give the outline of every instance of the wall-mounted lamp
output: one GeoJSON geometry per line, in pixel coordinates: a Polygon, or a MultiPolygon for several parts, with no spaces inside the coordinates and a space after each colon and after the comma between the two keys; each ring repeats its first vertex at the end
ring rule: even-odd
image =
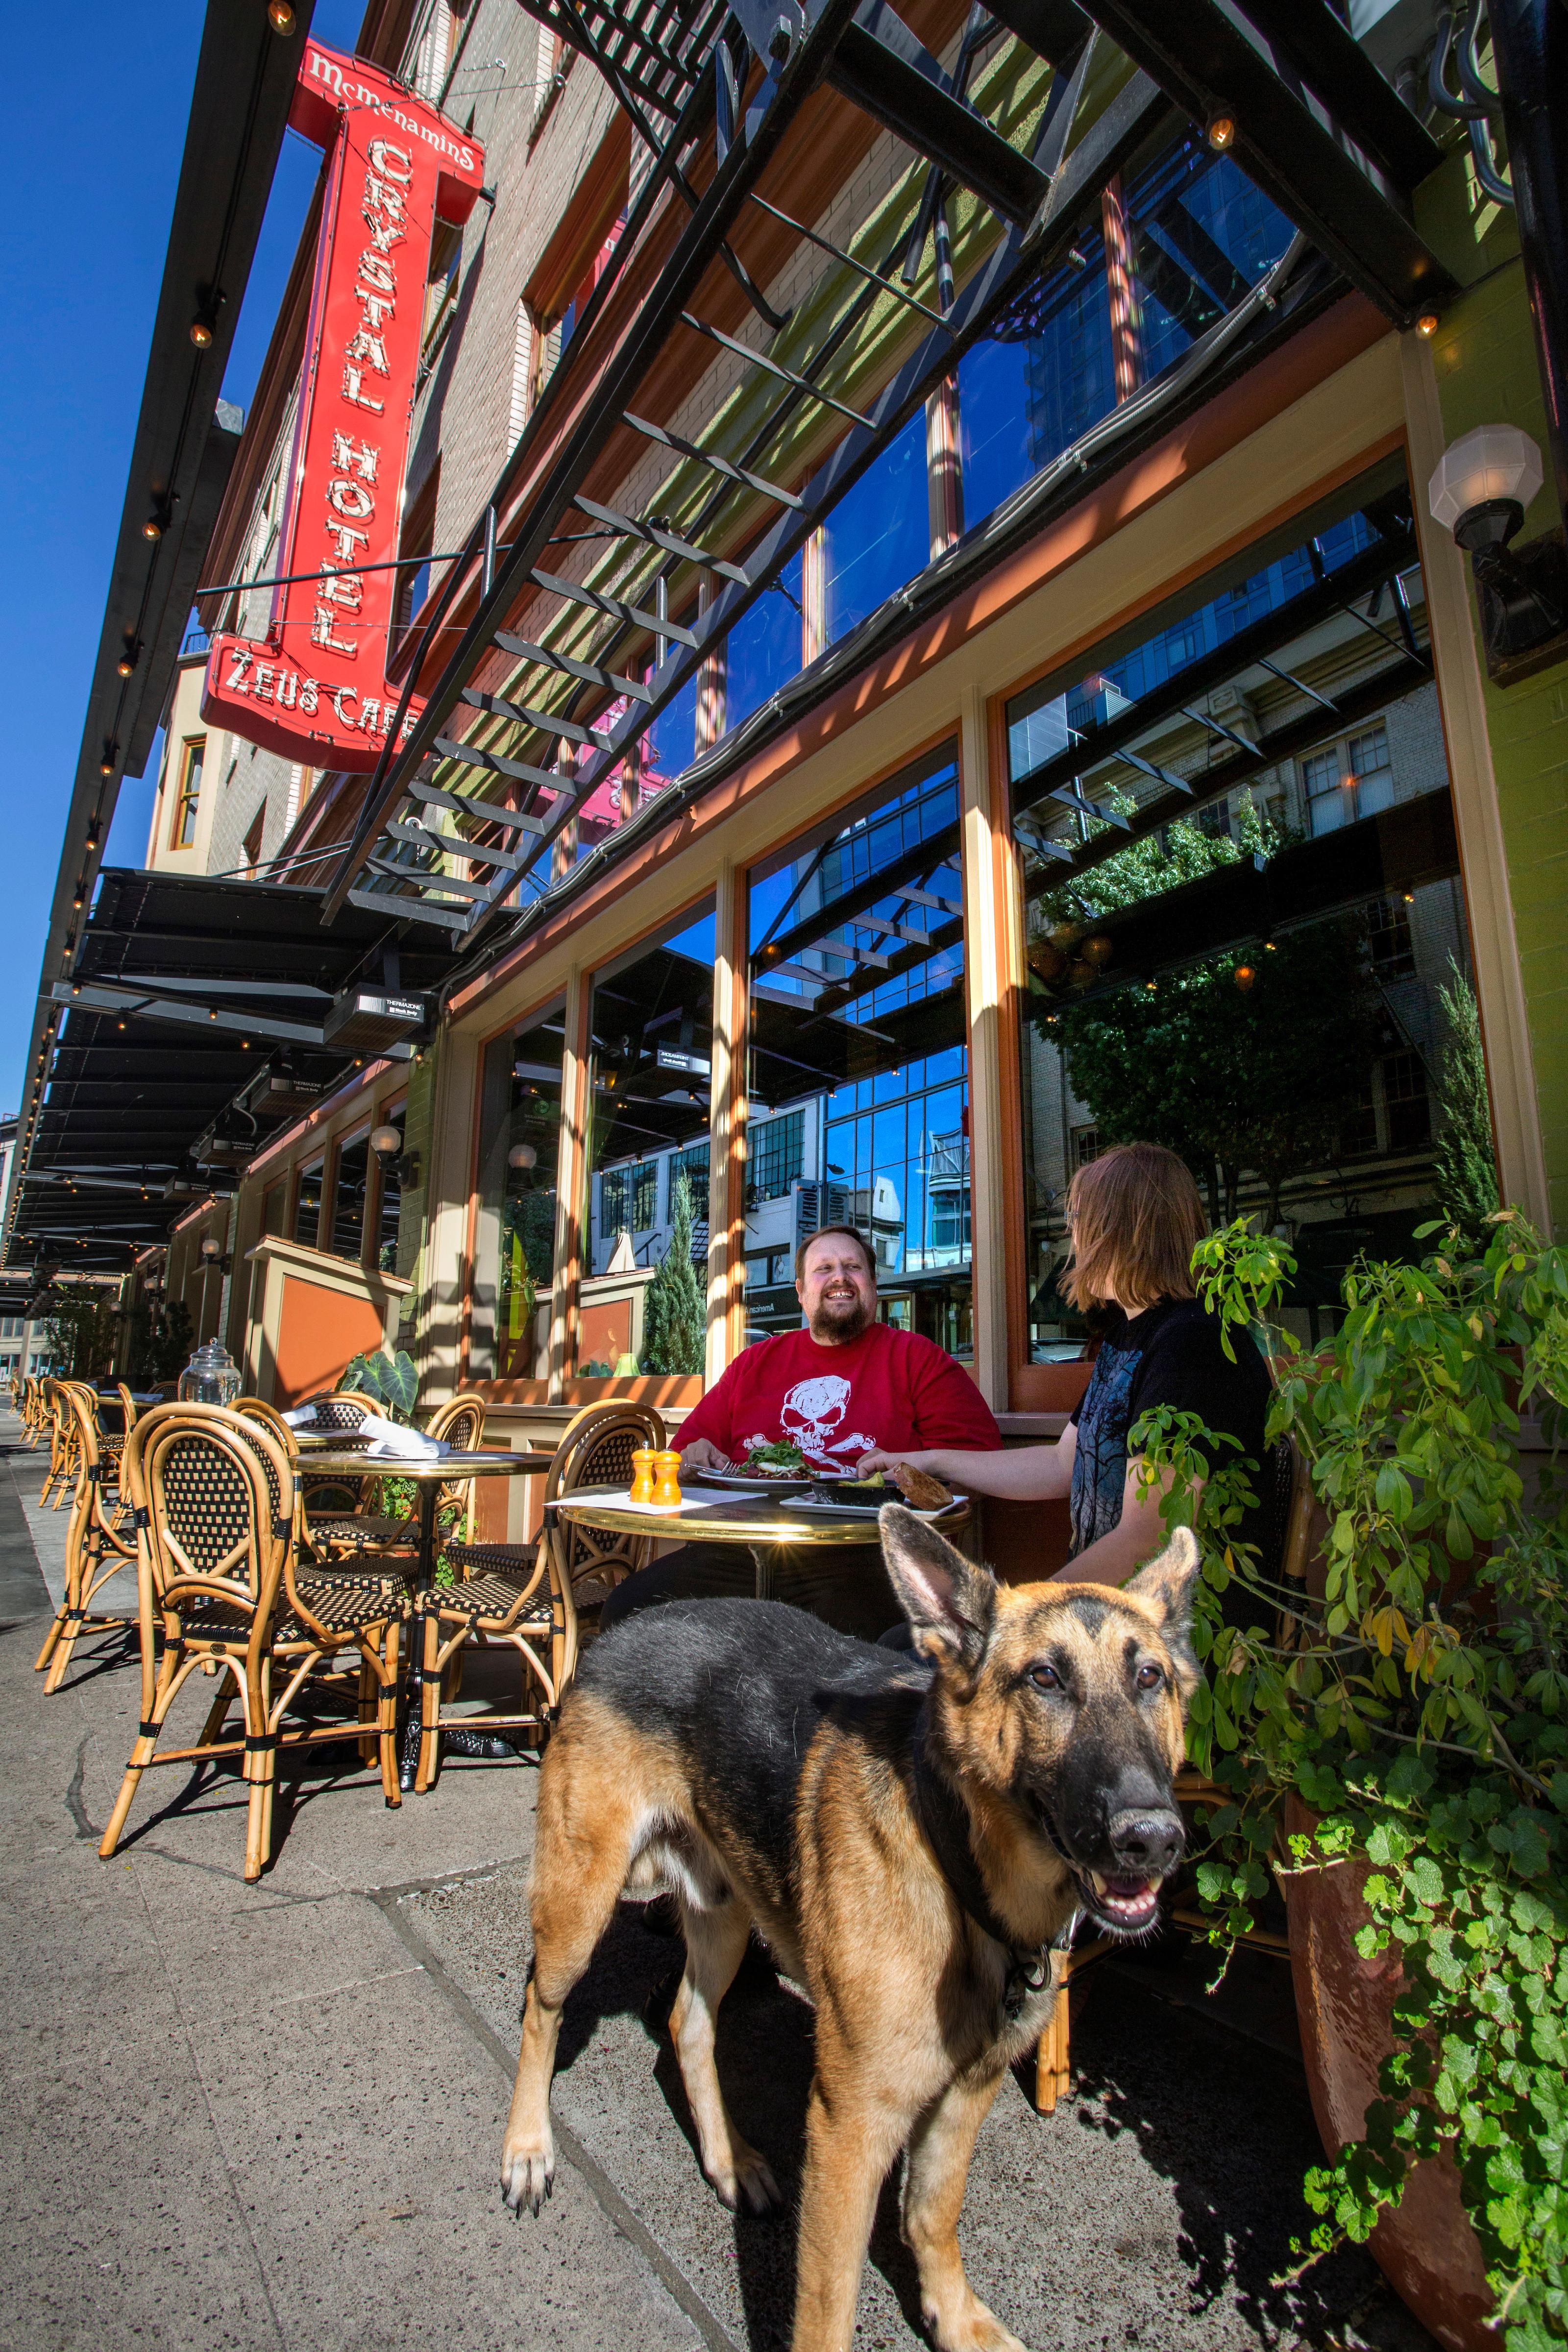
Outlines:
{"type": "Polygon", "coordinates": [[[508,1153],[508,1165],[511,1170],[524,1171],[531,1171],[537,1165],[538,1152],[532,1145],[523,1142],[513,1146],[508,1153]]]}
{"type": "Polygon", "coordinates": [[[1430,510],[1472,560],[1489,675],[1497,684],[1512,684],[1562,656],[1568,635],[1568,566],[1561,528],[1517,548],[1510,545],[1522,525],[1526,509],[1543,483],[1542,460],[1535,441],[1514,425],[1494,425],[1477,428],[1449,446],[1427,484],[1430,510]]]}
{"type": "Polygon", "coordinates": [[[403,1136],[397,1129],[388,1125],[374,1129],[370,1138],[371,1148],[375,1153],[386,1176],[395,1174],[401,1187],[409,1190],[416,1189],[419,1181],[419,1159],[416,1151],[404,1151],[403,1136]]]}
{"type": "Polygon", "coordinates": [[[206,1234],[201,1241],[199,1253],[205,1267],[215,1267],[222,1274],[226,1276],[230,1272],[231,1261],[229,1255],[223,1250],[221,1243],[213,1234],[206,1234]]]}

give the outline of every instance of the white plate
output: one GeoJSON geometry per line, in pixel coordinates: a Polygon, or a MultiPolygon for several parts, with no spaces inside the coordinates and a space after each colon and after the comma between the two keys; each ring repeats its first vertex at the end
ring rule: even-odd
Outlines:
{"type": "MultiPolygon", "coordinates": [[[[829,1494],[817,1491],[801,1498],[797,1507],[803,1510],[824,1512],[837,1516],[861,1516],[875,1520],[881,1507],[881,1502],[840,1500],[829,1494]]],[[[882,1500],[898,1503],[902,1507],[915,1510],[916,1516],[931,1519],[940,1518],[967,1500],[967,1496],[955,1493],[952,1502],[933,1510],[919,1509],[906,1503],[896,1488],[889,1488],[882,1500]]]]}

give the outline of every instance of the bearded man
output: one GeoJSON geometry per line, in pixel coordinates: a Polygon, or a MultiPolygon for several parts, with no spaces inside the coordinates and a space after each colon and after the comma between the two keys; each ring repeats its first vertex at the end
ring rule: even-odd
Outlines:
{"type": "MultiPolygon", "coordinates": [[[[732,1467],[757,1446],[794,1444],[810,1470],[852,1471],[869,1450],[898,1452],[942,1446],[989,1452],[1002,1445],[996,1423],[966,1372],[931,1340],[878,1320],[877,1269],[868,1244],[850,1227],[826,1227],[807,1238],[796,1253],[795,1289],[806,1321],[803,1329],[774,1335],[746,1349],[689,1414],[678,1437],[683,1470],[732,1467]]],[[[785,1555],[774,1576],[774,1597],[809,1611],[842,1632],[874,1640],[895,1615],[879,1543],[808,1548],[785,1555]]],[[[750,1595],[756,1588],[752,1558],[742,1545],[689,1544],[628,1579],[607,1598],[601,1616],[603,1629],[640,1607],[675,1599],[750,1595]]]]}

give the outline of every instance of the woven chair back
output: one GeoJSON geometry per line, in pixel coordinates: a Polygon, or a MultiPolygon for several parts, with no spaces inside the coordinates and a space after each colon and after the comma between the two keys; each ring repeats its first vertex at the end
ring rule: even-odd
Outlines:
{"type": "Polygon", "coordinates": [[[289,1548],[295,1486],[288,1457],[259,1425],[220,1407],[176,1403],[158,1407],[141,1418],[127,1444],[123,1470],[157,1601],[168,1612],[192,1602],[211,1602],[245,1619],[270,1617],[289,1548]]]}
{"type": "Polygon", "coordinates": [[[120,1381],[117,1384],[117,1392],[123,1416],[123,1427],[127,1435],[134,1426],[139,1412],[136,1402],[128,1383],[120,1381]]]}
{"type": "Polygon", "coordinates": [[[358,1431],[374,1409],[369,1401],[351,1394],[339,1393],[321,1396],[308,1401],[312,1407],[317,1429],[351,1433],[358,1431]]]}
{"type": "Polygon", "coordinates": [[[458,1451],[477,1450],[482,1439],[485,1422],[485,1406],[482,1399],[470,1395],[461,1395],[449,1400],[432,1413],[425,1433],[431,1438],[444,1441],[458,1451]]]}
{"type": "Polygon", "coordinates": [[[545,1522],[559,1581],[574,1591],[591,1574],[612,1586],[647,1563],[652,1537],[611,1534],[562,1522],[547,1505],[584,1486],[628,1486],[633,1475],[632,1453],[640,1447],[662,1448],[667,1441],[663,1420],[651,1406],[626,1400],[614,1400],[584,1408],[570,1423],[556,1451],[545,1482],[545,1522]]]}

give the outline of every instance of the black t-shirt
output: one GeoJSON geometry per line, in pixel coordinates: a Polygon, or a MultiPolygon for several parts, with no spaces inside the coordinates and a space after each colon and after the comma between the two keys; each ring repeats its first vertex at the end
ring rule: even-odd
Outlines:
{"type": "MultiPolygon", "coordinates": [[[[1208,1429],[1235,1437],[1252,1469],[1252,1483],[1258,1491],[1270,1382],[1266,1366],[1248,1333],[1234,1332],[1235,1363],[1222,1350],[1219,1319],[1195,1299],[1166,1300],[1130,1318],[1117,1308],[1099,1351],[1079,1413],[1070,1501],[1073,1558],[1120,1524],[1128,1465],[1127,1433],[1144,1412],[1164,1405],[1198,1414],[1208,1429]]],[[[1245,1540],[1262,1542],[1262,1509],[1248,1513],[1237,1534],[1245,1540]]],[[[1224,1447],[1221,1459],[1232,1463],[1239,1457],[1224,1447]]]]}

